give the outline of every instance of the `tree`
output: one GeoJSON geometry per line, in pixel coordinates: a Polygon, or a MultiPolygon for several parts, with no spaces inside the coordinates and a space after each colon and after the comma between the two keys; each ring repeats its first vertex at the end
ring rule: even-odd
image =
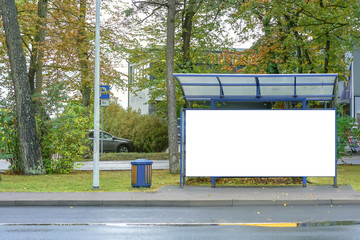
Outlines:
{"type": "Polygon", "coordinates": [[[174,54],[175,20],[175,13],[176,4],[175,0],[169,0],[168,3],[167,28],[166,56],[166,78],[167,92],[168,126],[169,152],[170,173],[177,173],[180,171],[178,157],[178,147],[177,124],[176,101],[176,95],[175,84],[173,76],[174,70],[174,54]]]}
{"type": "MultiPolygon", "coordinates": [[[[91,105],[91,100],[93,85],[93,76],[94,54],[93,50],[94,46],[94,28],[95,20],[94,2],[86,0],[77,1],[67,0],[59,1],[37,0],[29,1],[16,1],[18,12],[18,19],[26,57],[29,68],[29,79],[32,92],[36,94],[34,100],[36,104],[44,101],[42,94],[46,93],[49,87],[62,84],[66,87],[66,91],[85,106],[91,105]]],[[[104,15],[109,15],[108,19],[102,22],[101,37],[102,50],[101,61],[102,84],[109,84],[119,88],[123,87],[123,74],[117,69],[120,61],[122,53],[117,40],[123,35],[118,35],[118,20],[116,17],[116,9],[110,9],[110,7],[115,1],[107,1],[103,3],[104,15]]],[[[7,79],[7,72],[9,68],[4,59],[5,55],[2,48],[0,48],[0,62],[5,61],[4,65],[0,64],[2,79],[7,79]]],[[[0,83],[4,88],[11,89],[10,85],[5,81],[0,83]]],[[[5,44],[5,40],[0,36],[1,44],[5,44]]]]}
{"type": "Polygon", "coordinates": [[[264,1],[260,0],[245,0],[238,10],[236,17],[241,18],[246,26],[240,34],[245,34],[249,29],[258,32],[255,43],[251,49],[240,54],[231,61],[224,62],[224,67],[229,68],[231,64],[235,68],[235,64],[245,66],[240,71],[246,73],[291,73],[295,72],[304,73],[322,73],[335,72],[344,73],[347,64],[344,58],[345,52],[353,50],[354,46],[359,45],[359,6],[358,1],[352,0],[347,1],[335,0],[331,1],[321,0],[311,1],[313,0],[285,0],[264,1]]]}
{"type": "Polygon", "coordinates": [[[14,0],[1,0],[1,8],[3,24],[5,31],[6,42],[11,68],[11,75],[15,91],[16,103],[16,109],[18,125],[21,154],[25,174],[44,174],[45,172],[44,164],[41,157],[41,151],[36,129],[35,115],[33,107],[30,86],[27,72],[25,55],[24,54],[19,25],[17,17],[17,10],[14,0]]]}
{"type": "Polygon", "coordinates": [[[166,1],[133,1],[134,7],[126,11],[126,16],[136,20],[126,22],[126,26],[129,30],[128,38],[126,44],[129,55],[128,62],[138,64],[137,71],[130,76],[132,81],[130,87],[133,92],[150,89],[151,98],[150,102],[155,104],[159,113],[168,120],[170,163],[170,172],[178,171],[178,161],[176,157],[178,145],[177,140],[177,115],[179,108],[184,106],[180,87],[176,88],[176,83],[172,77],[173,72],[205,72],[215,71],[215,67],[210,68],[210,57],[211,53],[231,46],[233,42],[229,34],[223,31],[223,24],[229,20],[229,11],[232,7],[232,1],[221,1],[187,0],[174,2],[166,1]],[[174,4],[174,13],[178,12],[178,18],[173,17],[170,13],[170,4],[174,4]]]}

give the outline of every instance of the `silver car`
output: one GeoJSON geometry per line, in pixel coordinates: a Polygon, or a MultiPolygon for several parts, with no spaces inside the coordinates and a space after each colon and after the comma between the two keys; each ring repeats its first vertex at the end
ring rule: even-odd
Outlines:
{"type": "MultiPolygon", "coordinates": [[[[101,150],[101,140],[103,140],[103,149],[104,147],[103,152],[121,152],[119,153],[128,152],[133,152],[134,150],[134,145],[130,140],[116,137],[106,132],[104,132],[100,131],[99,135],[100,143],[100,152],[101,150]],[[103,139],[102,138],[103,135],[103,139]]],[[[94,131],[90,129],[89,134],[89,138],[91,142],[92,143],[93,143],[94,137],[94,131]]]]}

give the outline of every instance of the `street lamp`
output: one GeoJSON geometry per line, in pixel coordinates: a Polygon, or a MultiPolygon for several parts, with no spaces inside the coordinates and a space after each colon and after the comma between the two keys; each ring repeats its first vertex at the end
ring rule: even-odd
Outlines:
{"type": "Polygon", "coordinates": [[[99,124],[99,112],[100,90],[99,86],[100,80],[100,0],[96,0],[96,14],[95,37],[95,70],[94,97],[94,128],[93,161],[93,189],[100,189],[99,182],[99,124]]]}

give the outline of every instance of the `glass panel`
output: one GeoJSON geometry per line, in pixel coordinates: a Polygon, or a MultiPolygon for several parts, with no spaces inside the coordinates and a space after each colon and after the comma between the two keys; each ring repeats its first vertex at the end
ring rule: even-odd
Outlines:
{"type": "Polygon", "coordinates": [[[256,86],[227,86],[229,87],[223,86],[224,96],[256,96],[256,86]]]}
{"type": "MultiPolygon", "coordinates": [[[[103,133],[104,140],[105,139],[112,139],[112,135],[105,133],[103,133]]],[[[102,133],[100,133],[100,138],[102,135],[102,133]]]]}
{"type": "Polygon", "coordinates": [[[294,87],[292,86],[260,86],[260,90],[261,96],[293,96],[294,94],[294,87]]]}
{"type": "Polygon", "coordinates": [[[331,86],[297,86],[296,91],[297,95],[332,95],[333,93],[333,86],[329,85],[331,86]]]}
{"type": "Polygon", "coordinates": [[[216,77],[206,76],[191,76],[187,77],[181,76],[178,78],[181,83],[214,83],[219,84],[219,83],[216,77]]]}
{"type": "Polygon", "coordinates": [[[218,86],[183,86],[184,94],[184,95],[197,96],[206,96],[204,95],[220,96],[220,87],[218,86]]]}
{"type": "Polygon", "coordinates": [[[259,82],[260,84],[265,83],[294,83],[294,77],[282,77],[278,76],[280,77],[259,77],[259,82]]]}
{"type": "Polygon", "coordinates": [[[296,82],[299,83],[334,83],[336,77],[330,76],[328,77],[325,76],[321,77],[297,77],[296,82]]]}
{"type": "Polygon", "coordinates": [[[221,77],[219,78],[222,84],[223,83],[251,83],[255,84],[256,83],[255,78],[256,77],[221,77]]]}

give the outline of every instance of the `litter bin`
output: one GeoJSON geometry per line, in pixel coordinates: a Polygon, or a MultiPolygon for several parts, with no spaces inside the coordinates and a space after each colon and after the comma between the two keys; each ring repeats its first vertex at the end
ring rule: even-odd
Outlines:
{"type": "Polygon", "coordinates": [[[131,162],[132,168],[131,166],[131,171],[132,187],[137,187],[135,188],[144,187],[150,187],[152,182],[152,161],[145,159],[138,159],[136,160],[131,162]]]}

